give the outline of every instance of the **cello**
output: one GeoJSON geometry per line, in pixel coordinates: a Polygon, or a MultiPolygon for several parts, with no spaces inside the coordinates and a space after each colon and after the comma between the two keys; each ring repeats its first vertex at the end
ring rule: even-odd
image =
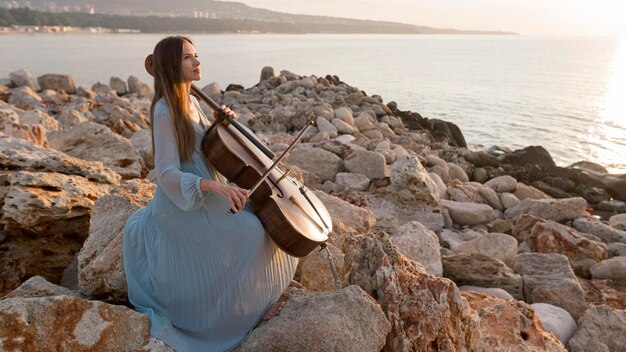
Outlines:
{"type": "MultiPolygon", "coordinates": [[[[193,84],[190,89],[194,95],[203,101],[217,113],[217,117],[207,130],[201,144],[202,152],[208,162],[229,181],[249,190],[249,197],[254,205],[254,212],[262,224],[266,232],[279,248],[294,257],[304,257],[319,245],[330,254],[325,244],[332,230],[331,217],[323,203],[303,185],[277,167],[279,163],[301,137],[310,123],[306,126],[284,152],[274,161],[274,154],[256,138],[250,130],[226,114],[222,108],[193,84]]],[[[152,57],[151,53],[144,61],[146,70],[153,76],[152,57]]],[[[335,276],[335,286],[339,283],[335,276]]]]}

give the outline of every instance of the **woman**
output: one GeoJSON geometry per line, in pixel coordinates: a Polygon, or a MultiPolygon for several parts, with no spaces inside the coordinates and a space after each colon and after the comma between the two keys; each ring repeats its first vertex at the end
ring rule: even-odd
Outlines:
{"type": "MultiPolygon", "coordinates": [[[[190,92],[192,81],[200,80],[200,63],[192,41],[185,37],[176,36],[163,39],[156,46],[153,53],[154,97],[151,107],[151,120],[157,188],[155,195],[148,206],[135,212],[128,220],[124,230],[124,264],[130,301],[138,311],[148,315],[151,321],[151,335],[160,339],[178,351],[227,351],[238,345],[257,324],[261,318],[268,319],[279,313],[283,303],[276,302],[288,285],[296,269],[297,260],[281,251],[266,235],[260,222],[251,211],[252,204],[246,204],[248,191],[221,181],[217,173],[200,152],[200,143],[209,122],[190,92]],[[229,207],[237,213],[228,214],[229,207]]],[[[224,107],[230,117],[236,114],[224,107]]]]}

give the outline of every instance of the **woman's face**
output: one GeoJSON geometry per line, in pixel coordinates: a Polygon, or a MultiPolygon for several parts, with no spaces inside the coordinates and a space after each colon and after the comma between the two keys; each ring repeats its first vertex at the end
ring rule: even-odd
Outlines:
{"type": "Polygon", "coordinates": [[[201,79],[200,66],[200,62],[198,59],[198,55],[196,51],[194,46],[190,43],[186,41],[183,44],[181,69],[183,77],[186,82],[197,81],[201,79]]]}

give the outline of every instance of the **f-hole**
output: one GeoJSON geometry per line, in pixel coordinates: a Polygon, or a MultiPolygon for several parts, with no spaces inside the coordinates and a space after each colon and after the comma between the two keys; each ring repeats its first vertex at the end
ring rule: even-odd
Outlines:
{"type": "Polygon", "coordinates": [[[274,180],[267,178],[267,179],[274,187],[278,192],[277,197],[280,198],[284,198],[284,194],[282,190],[277,184],[274,180]]]}

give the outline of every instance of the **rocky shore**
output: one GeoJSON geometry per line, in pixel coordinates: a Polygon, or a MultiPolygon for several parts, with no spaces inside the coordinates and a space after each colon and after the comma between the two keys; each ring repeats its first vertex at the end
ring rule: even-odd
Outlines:
{"type": "MultiPolygon", "coordinates": [[[[233,110],[274,152],[282,152],[310,118],[317,122],[285,159],[283,167],[314,191],[333,215],[333,232],[327,243],[340,274],[341,289],[335,290],[325,254],[316,250],[300,261],[297,276],[306,289],[288,288],[289,299],[280,315],[258,326],[237,351],[626,351],[626,175],[610,175],[600,166],[585,161],[565,168],[556,166],[546,149],[536,146],[514,151],[494,147],[486,151],[469,151],[461,130],[452,123],[423,117],[345,83],[336,76],[307,77],[266,67],[255,87],[207,85],[202,91],[233,110]]],[[[77,88],[71,76],[50,74],[35,78],[26,70],[18,70],[0,82],[0,351],[173,351],[161,342],[149,338],[149,321],[128,304],[122,260],[122,230],[128,216],[149,202],[156,188],[151,172],[149,114],[151,87],[133,77],[77,88]]]]}

